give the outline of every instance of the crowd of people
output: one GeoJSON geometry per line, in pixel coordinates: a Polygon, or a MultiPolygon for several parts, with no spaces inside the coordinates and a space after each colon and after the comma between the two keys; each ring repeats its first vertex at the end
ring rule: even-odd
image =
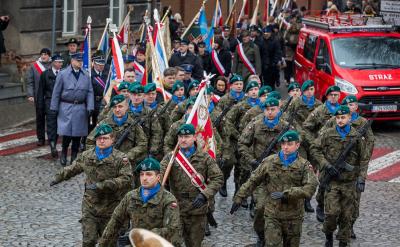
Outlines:
{"type": "Polygon", "coordinates": [[[123,81],[114,86],[108,103],[104,96],[108,67],[105,54],[97,50],[93,56],[90,76],[82,67],[82,54],[77,51],[78,41],[73,38],[67,42],[68,50],[65,54],[51,56],[51,51],[45,48],[40,51],[40,58],[32,66],[27,76],[29,84],[28,99],[36,105],[38,145],[45,145],[45,128],[53,158],[59,156],[56,147],[58,135],[63,137],[60,164],[64,167],[56,174],[51,187],[83,172],[86,176],[82,207],[82,220],[83,246],[114,246],[127,240],[125,234],[131,227],[148,229],[170,241],[175,246],[200,247],[205,236],[210,234],[209,225],[217,226],[213,217],[215,196],[228,197],[227,182],[233,171],[234,185],[233,203],[230,213],[234,214],[241,207],[250,209],[258,239],[256,246],[299,246],[304,212],[314,212],[310,202],[317,189],[317,219],[322,222],[327,247],[333,246],[333,233],[339,227],[337,238],[341,247],[349,246],[351,237],[356,238],[353,227],[357,218],[361,193],[364,189],[368,163],[372,152],[374,137],[366,119],[359,115],[357,99],[350,95],[339,102],[340,90],[337,86],[329,87],[325,94],[327,100],[323,103],[316,99],[314,81],[308,80],[300,84],[294,81],[294,65],[293,58],[301,25],[302,11],[295,9],[285,9],[279,22],[271,17],[267,26],[254,25],[238,29],[238,37],[229,36],[230,26],[215,29],[212,51],[208,52],[202,40],[189,41],[172,34],[173,49],[168,68],[163,71],[163,87],[171,96],[169,100],[165,100],[157,85],[149,81],[144,86],[138,65],[145,67],[146,49],[138,42],[135,55],[124,56],[125,66],[123,81]],[[204,71],[216,75],[206,90],[209,100],[208,113],[213,123],[216,160],[207,153],[208,146],[200,143],[193,125],[186,122],[195,104],[204,71]],[[345,169],[335,161],[338,155],[352,142],[345,163],[352,169],[345,169]],[[284,70],[284,82],[287,86],[288,98],[283,99],[279,91],[281,70],[284,70]],[[71,142],[71,158],[68,166],[67,155],[71,142]],[[368,129],[361,138],[358,133],[363,127],[368,129]],[[318,186],[318,181],[329,181],[318,186]]]}

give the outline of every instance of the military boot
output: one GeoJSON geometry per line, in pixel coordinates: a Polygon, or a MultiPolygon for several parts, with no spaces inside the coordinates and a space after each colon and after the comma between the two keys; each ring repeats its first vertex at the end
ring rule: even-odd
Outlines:
{"type": "Polygon", "coordinates": [[[62,147],[61,155],[60,159],[60,163],[63,167],[66,166],[67,162],[67,159],[68,147],[62,147]]]}
{"type": "Polygon", "coordinates": [[[50,141],[50,145],[49,143],[51,151],[51,155],[53,158],[57,158],[58,156],[58,152],[56,148],[56,142],[54,141],[50,141]]]}
{"type": "Polygon", "coordinates": [[[207,222],[205,226],[205,236],[210,236],[211,234],[208,222],[207,222]]]}
{"type": "Polygon", "coordinates": [[[227,197],[227,191],[226,182],[228,181],[224,180],[224,184],[222,186],[219,190],[219,194],[223,197],[227,197]]]}
{"type": "Polygon", "coordinates": [[[340,241],[339,243],[339,247],[347,247],[347,242],[340,241]]]}
{"type": "Polygon", "coordinates": [[[326,239],[325,243],[325,247],[333,247],[333,234],[331,233],[326,233],[325,235],[326,239]]]}
{"type": "Polygon", "coordinates": [[[319,205],[317,205],[316,212],[316,217],[319,222],[323,223],[325,218],[324,211],[323,207],[322,207],[319,205]]]}
{"type": "Polygon", "coordinates": [[[354,227],[353,229],[354,224],[352,224],[351,231],[351,237],[352,239],[356,239],[356,235],[354,231],[354,227]]]}
{"type": "Polygon", "coordinates": [[[254,246],[259,247],[264,247],[265,243],[265,239],[264,232],[262,233],[257,233],[258,238],[257,239],[256,245],[254,246]]]}
{"type": "Polygon", "coordinates": [[[314,210],[310,202],[310,199],[305,199],[304,202],[304,208],[306,212],[313,213],[314,211],[314,210]]]}

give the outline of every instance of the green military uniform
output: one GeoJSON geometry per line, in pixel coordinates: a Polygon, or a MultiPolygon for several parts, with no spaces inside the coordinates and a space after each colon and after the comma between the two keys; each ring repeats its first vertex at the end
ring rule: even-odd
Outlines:
{"type": "Polygon", "coordinates": [[[173,123],[180,120],[185,114],[187,106],[188,101],[194,98],[195,97],[189,97],[182,102],[175,106],[175,107],[172,111],[170,115],[171,124],[172,123],[173,123]]]}
{"type": "MultiPolygon", "coordinates": [[[[344,243],[348,243],[350,239],[352,219],[356,197],[356,189],[355,184],[358,179],[365,181],[367,175],[368,163],[370,157],[370,153],[366,145],[365,138],[360,138],[357,142],[346,158],[346,162],[354,167],[353,171],[344,171],[340,173],[340,179],[335,179],[330,182],[330,186],[324,193],[325,215],[325,219],[323,227],[324,234],[331,235],[336,229],[339,224],[339,230],[337,238],[344,243]]],[[[342,139],[335,126],[324,131],[315,141],[311,146],[311,153],[318,162],[320,173],[324,174],[331,164],[333,165],[337,157],[347,144],[358,134],[354,127],[350,127],[349,133],[342,139]]]]}
{"type": "MultiPolygon", "coordinates": [[[[261,75],[261,60],[259,47],[251,41],[247,42],[249,43],[242,43],[243,50],[245,55],[251,64],[254,68],[257,75],[261,75]]],[[[236,48],[234,55],[232,69],[232,73],[236,73],[241,75],[245,78],[246,78],[253,73],[248,70],[243,61],[239,55],[237,50],[236,48]]],[[[247,31],[243,31],[247,33],[249,32],[247,31]]]]}

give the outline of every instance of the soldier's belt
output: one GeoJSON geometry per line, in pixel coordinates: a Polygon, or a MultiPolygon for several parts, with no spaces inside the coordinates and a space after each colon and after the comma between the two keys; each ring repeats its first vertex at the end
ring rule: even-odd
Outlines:
{"type": "Polygon", "coordinates": [[[180,166],[184,171],[186,174],[190,179],[193,185],[197,188],[202,192],[207,188],[203,178],[195,169],[186,158],[181,151],[178,151],[177,155],[176,155],[175,159],[180,166]]]}
{"type": "Polygon", "coordinates": [[[61,99],[61,102],[72,104],[84,104],[85,102],[86,101],[71,100],[61,99]]]}

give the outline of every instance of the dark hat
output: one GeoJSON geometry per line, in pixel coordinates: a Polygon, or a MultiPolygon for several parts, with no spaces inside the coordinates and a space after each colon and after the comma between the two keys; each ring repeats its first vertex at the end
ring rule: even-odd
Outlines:
{"type": "Polygon", "coordinates": [[[262,95],[270,93],[272,90],[272,88],[270,86],[266,85],[264,86],[262,86],[259,91],[258,93],[258,97],[261,97],[262,95]]]}
{"type": "Polygon", "coordinates": [[[272,33],[273,29],[272,25],[268,25],[264,28],[263,29],[263,33],[272,33]]]}
{"type": "Polygon", "coordinates": [[[206,47],[206,43],[203,41],[200,42],[196,45],[200,48],[202,48],[206,47]]]}
{"type": "Polygon", "coordinates": [[[181,41],[182,40],[178,37],[177,37],[173,39],[173,43],[180,43],[181,41]]]}
{"type": "Polygon", "coordinates": [[[194,105],[196,101],[197,97],[195,96],[191,96],[191,98],[190,96],[186,102],[185,109],[186,111],[189,107],[194,105]]]}
{"type": "Polygon", "coordinates": [[[40,54],[43,54],[44,53],[50,56],[51,56],[51,50],[48,48],[42,48],[40,52],[40,54]]]}
{"type": "Polygon", "coordinates": [[[293,82],[289,84],[288,88],[288,92],[292,91],[293,90],[298,88],[299,90],[300,88],[300,87],[299,83],[295,82],[293,82]]]}
{"type": "Polygon", "coordinates": [[[98,64],[99,65],[105,65],[105,57],[101,55],[94,57],[93,58],[94,63],[98,64]]]}
{"type": "Polygon", "coordinates": [[[123,59],[124,63],[128,63],[136,61],[135,60],[135,56],[126,54],[126,55],[123,56],[123,59]]]}
{"type": "Polygon", "coordinates": [[[54,54],[56,55],[53,55],[51,59],[53,60],[51,61],[54,61],[63,62],[64,60],[62,56],[58,54],[54,54]]]}
{"type": "Polygon", "coordinates": [[[325,96],[328,96],[330,93],[335,92],[340,92],[340,88],[338,86],[334,85],[335,86],[330,86],[326,91],[325,96]]]}
{"type": "Polygon", "coordinates": [[[181,64],[183,65],[179,65],[184,69],[185,73],[192,73],[193,67],[193,65],[189,64],[181,64]]]}
{"type": "Polygon", "coordinates": [[[71,59],[76,59],[74,60],[82,61],[83,59],[83,54],[82,52],[78,52],[76,53],[75,53],[71,55],[70,54],[71,59]]]}
{"type": "Polygon", "coordinates": [[[346,105],[350,103],[355,103],[353,102],[357,103],[358,101],[356,97],[357,96],[351,95],[346,96],[344,99],[343,99],[341,103],[342,105],[346,105]]]}
{"type": "Polygon", "coordinates": [[[268,97],[262,104],[262,105],[264,108],[269,107],[279,106],[279,100],[273,97],[268,97]]]}
{"type": "Polygon", "coordinates": [[[258,25],[252,25],[249,27],[249,31],[258,31],[259,30],[257,26],[258,25]]]}
{"type": "Polygon", "coordinates": [[[137,49],[136,54],[141,54],[145,55],[146,53],[146,49],[142,47],[141,47],[137,49]]]}
{"type": "Polygon", "coordinates": [[[135,172],[146,171],[160,171],[160,162],[153,158],[146,158],[138,164],[135,170],[137,171],[135,172]]]}
{"type": "Polygon", "coordinates": [[[228,25],[224,25],[223,28],[224,31],[228,31],[232,28],[228,25]]]}
{"type": "Polygon", "coordinates": [[[182,124],[179,128],[177,134],[180,135],[194,135],[195,133],[195,129],[193,125],[191,124],[182,124]]]}
{"type": "Polygon", "coordinates": [[[124,101],[125,101],[125,99],[124,95],[120,94],[118,95],[114,95],[116,96],[112,97],[110,104],[110,107],[113,107],[118,104],[124,101]]]}
{"type": "Polygon", "coordinates": [[[130,93],[138,94],[140,93],[144,93],[144,89],[142,85],[137,83],[132,83],[129,87],[129,89],[128,89],[130,93]]]}
{"type": "Polygon", "coordinates": [[[268,94],[268,98],[274,98],[278,100],[282,99],[281,98],[281,96],[280,92],[276,91],[272,91],[268,94]]]}
{"type": "Polygon", "coordinates": [[[223,46],[223,40],[225,40],[221,37],[220,37],[216,39],[215,38],[214,43],[215,43],[219,45],[219,48],[222,48],[223,46]]]}
{"type": "Polygon", "coordinates": [[[192,83],[191,81],[188,87],[188,92],[191,92],[189,91],[195,87],[198,87],[200,83],[199,82],[198,80],[192,80],[192,83]]]}
{"type": "Polygon", "coordinates": [[[243,80],[242,76],[241,76],[237,74],[232,74],[232,78],[231,76],[229,83],[232,84],[238,81],[244,82],[243,81],[243,80]]]}
{"type": "Polygon", "coordinates": [[[312,80],[308,80],[304,81],[301,87],[301,91],[303,92],[309,89],[309,88],[314,86],[314,81],[312,80]]]}
{"type": "Polygon", "coordinates": [[[184,85],[182,81],[178,80],[173,84],[171,91],[173,93],[179,89],[180,88],[184,88],[184,85]]]}
{"type": "Polygon", "coordinates": [[[350,114],[350,110],[348,106],[346,105],[340,105],[337,109],[334,115],[337,116],[337,115],[341,115],[350,114]]]}
{"type": "Polygon", "coordinates": [[[105,135],[112,133],[113,130],[110,125],[106,124],[101,124],[97,126],[95,130],[95,135],[94,137],[96,138],[100,136],[105,135]]]}
{"type": "Polygon", "coordinates": [[[293,130],[289,130],[283,134],[279,139],[279,142],[284,142],[299,141],[299,135],[297,131],[293,130]]]}
{"type": "Polygon", "coordinates": [[[131,83],[126,81],[124,81],[120,83],[118,87],[118,90],[128,89],[129,91],[129,87],[131,83]]]}
{"type": "Polygon", "coordinates": [[[185,39],[186,40],[181,40],[180,43],[182,45],[188,45],[189,43],[189,41],[185,39]]]}
{"type": "Polygon", "coordinates": [[[79,43],[77,39],[75,38],[71,38],[64,44],[67,45],[73,43],[79,45],[79,43]]]}
{"type": "Polygon", "coordinates": [[[247,83],[245,90],[246,94],[250,89],[257,87],[258,89],[259,85],[257,81],[249,81],[251,82],[247,83]]]}
{"type": "Polygon", "coordinates": [[[154,91],[156,91],[156,84],[154,83],[148,83],[148,84],[144,86],[144,93],[148,93],[154,91]]]}

